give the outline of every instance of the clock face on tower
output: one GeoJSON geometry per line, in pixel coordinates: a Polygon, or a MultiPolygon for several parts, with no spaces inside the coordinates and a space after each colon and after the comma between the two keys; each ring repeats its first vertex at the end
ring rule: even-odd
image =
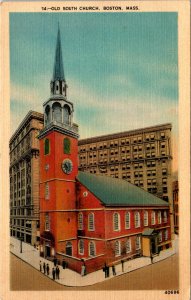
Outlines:
{"type": "Polygon", "coordinates": [[[73,166],[72,161],[69,159],[65,159],[62,163],[61,167],[62,167],[63,172],[66,174],[70,174],[72,172],[73,166]]]}

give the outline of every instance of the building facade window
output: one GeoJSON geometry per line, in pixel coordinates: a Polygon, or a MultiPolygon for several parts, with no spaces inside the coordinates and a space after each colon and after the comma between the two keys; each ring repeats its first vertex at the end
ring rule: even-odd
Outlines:
{"type": "Polygon", "coordinates": [[[113,227],[114,231],[119,231],[120,229],[120,217],[119,213],[116,213],[116,211],[113,215],[113,227]]]}
{"type": "Polygon", "coordinates": [[[167,221],[167,213],[168,212],[164,211],[163,216],[164,223],[168,222],[167,221]]]}
{"type": "Polygon", "coordinates": [[[135,246],[136,250],[140,250],[141,248],[141,237],[140,236],[136,236],[135,246]]]}
{"type": "Polygon", "coordinates": [[[131,251],[131,238],[128,238],[126,242],[126,253],[130,253],[131,251]]]}
{"type": "Polygon", "coordinates": [[[83,230],[83,213],[80,212],[78,215],[78,228],[79,230],[83,230]]]}
{"type": "Polygon", "coordinates": [[[64,146],[64,154],[70,154],[71,148],[70,150],[71,146],[70,148],[71,144],[70,146],[70,140],[68,138],[64,138],[64,142],[63,140],[64,146]]]}
{"type": "Polygon", "coordinates": [[[94,231],[95,229],[94,218],[94,214],[92,213],[91,212],[88,216],[88,230],[90,231],[94,231]]]}
{"type": "Polygon", "coordinates": [[[120,241],[116,241],[115,244],[115,255],[116,257],[121,255],[121,246],[120,241]]]}
{"type": "Polygon", "coordinates": [[[96,251],[95,242],[91,241],[90,243],[89,241],[89,255],[91,256],[95,256],[96,255],[96,251]]]}
{"type": "Polygon", "coordinates": [[[141,227],[140,226],[140,213],[139,212],[135,212],[134,214],[135,228],[141,227]]]}
{"type": "Polygon", "coordinates": [[[144,226],[148,226],[148,211],[144,211],[144,226]]]}
{"type": "Polygon", "coordinates": [[[125,229],[130,229],[130,212],[126,212],[125,217],[125,229]]]}
{"type": "Polygon", "coordinates": [[[163,242],[162,241],[162,231],[160,231],[159,233],[158,240],[159,238],[159,243],[163,242]]]}
{"type": "Polygon", "coordinates": [[[168,240],[168,229],[166,229],[164,233],[164,237],[165,241],[168,240]]]}
{"type": "Polygon", "coordinates": [[[67,242],[66,245],[66,255],[72,256],[72,243],[71,242],[67,242]]]}
{"type": "Polygon", "coordinates": [[[49,139],[45,139],[44,148],[44,154],[46,155],[50,153],[50,143],[49,139]]]}
{"type": "Polygon", "coordinates": [[[161,211],[158,211],[158,224],[161,224],[161,211]]]}
{"type": "Polygon", "coordinates": [[[49,183],[45,183],[45,198],[47,201],[50,197],[49,183]]]}
{"type": "Polygon", "coordinates": [[[83,240],[79,240],[78,247],[79,254],[83,255],[84,253],[84,241],[83,240]]]}
{"type": "Polygon", "coordinates": [[[45,217],[45,231],[50,231],[50,218],[48,214],[46,214],[45,217]]]}
{"type": "Polygon", "coordinates": [[[152,211],[151,216],[151,225],[155,225],[156,221],[155,215],[155,211],[152,211]]]}

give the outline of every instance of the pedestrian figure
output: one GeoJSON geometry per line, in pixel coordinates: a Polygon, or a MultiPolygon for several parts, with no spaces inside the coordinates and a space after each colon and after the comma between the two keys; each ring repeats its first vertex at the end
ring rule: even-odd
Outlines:
{"type": "Polygon", "coordinates": [[[62,264],[63,269],[67,268],[66,267],[66,263],[63,259],[62,264]]]}
{"type": "Polygon", "coordinates": [[[40,272],[42,272],[42,267],[41,260],[39,264],[40,272]]]}
{"type": "Polygon", "coordinates": [[[81,276],[85,276],[86,272],[86,268],[85,265],[82,265],[81,270],[81,276]]]}
{"type": "Polygon", "coordinates": [[[106,267],[107,277],[109,277],[109,266],[106,267]]]}
{"type": "Polygon", "coordinates": [[[55,257],[53,261],[54,263],[55,268],[57,264],[57,259],[55,257]]]}
{"type": "Polygon", "coordinates": [[[59,279],[60,270],[57,264],[56,269],[56,279],[59,279]]]}
{"type": "Polygon", "coordinates": [[[53,266],[52,271],[52,275],[54,281],[55,279],[55,270],[53,266]]]}
{"type": "Polygon", "coordinates": [[[117,275],[116,274],[115,266],[113,264],[112,269],[113,275],[117,275]]]}
{"type": "Polygon", "coordinates": [[[106,262],[103,269],[103,270],[105,273],[105,278],[109,277],[109,268],[106,264],[106,262]]]}
{"type": "Polygon", "coordinates": [[[49,264],[47,262],[46,269],[47,275],[49,275],[49,264]]]}
{"type": "Polygon", "coordinates": [[[122,268],[122,272],[124,272],[124,260],[121,260],[122,268]]]}
{"type": "Polygon", "coordinates": [[[45,275],[46,268],[45,261],[43,264],[43,269],[45,275]]]}

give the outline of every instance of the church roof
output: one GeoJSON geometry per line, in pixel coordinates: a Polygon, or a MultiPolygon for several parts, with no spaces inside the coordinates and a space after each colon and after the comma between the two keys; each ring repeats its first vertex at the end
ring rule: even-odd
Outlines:
{"type": "Polygon", "coordinates": [[[62,56],[61,42],[60,35],[60,30],[58,26],[57,42],[56,47],[55,58],[53,74],[53,81],[58,80],[65,80],[64,73],[63,63],[62,56]]]}
{"type": "Polygon", "coordinates": [[[80,171],[77,176],[77,180],[82,184],[101,201],[104,205],[109,206],[168,206],[169,204],[163,200],[126,181],[121,179],[118,179],[102,175],[95,175],[88,173],[80,171]]]}

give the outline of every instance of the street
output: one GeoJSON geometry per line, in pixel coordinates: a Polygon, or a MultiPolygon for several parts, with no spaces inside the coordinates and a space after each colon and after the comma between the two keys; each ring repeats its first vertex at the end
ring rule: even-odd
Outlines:
{"type": "Polygon", "coordinates": [[[100,283],[95,284],[91,286],[81,287],[69,287],[61,285],[46,277],[47,276],[35,269],[14,255],[10,253],[10,289],[16,291],[39,291],[66,290],[71,291],[100,290],[178,290],[178,273],[179,269],[178,264],[178,253],[164,260],[129,273],[119,276],[110,279],[100,283]]]}

